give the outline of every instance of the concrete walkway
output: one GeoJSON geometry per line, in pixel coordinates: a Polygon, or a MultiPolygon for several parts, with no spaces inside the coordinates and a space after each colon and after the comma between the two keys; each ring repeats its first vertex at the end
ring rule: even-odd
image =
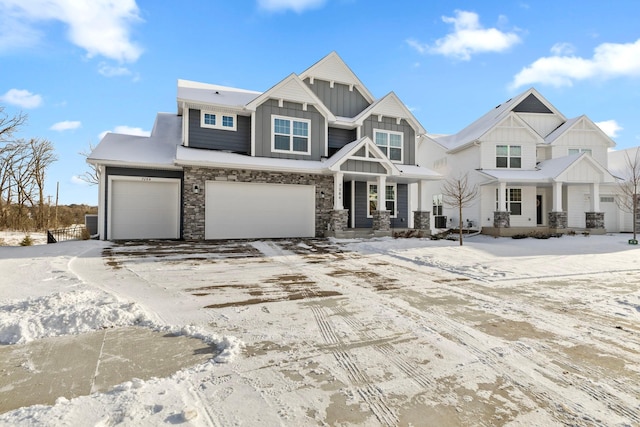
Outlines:
{"type": "Polygon", "coordinates": [[[25,344],[0,346],[0,413],[26,406],[37,404],[52,405],[58,397],[70,398],[108,390],[113,386],[136,378],[147,380],[153,377],[167,377],[181,369],[205,362],[215,356],[216,349],[197,339],[167,335],[144,328],[130,327],[104,330],[76,336],[52,337],[25,344]]]}

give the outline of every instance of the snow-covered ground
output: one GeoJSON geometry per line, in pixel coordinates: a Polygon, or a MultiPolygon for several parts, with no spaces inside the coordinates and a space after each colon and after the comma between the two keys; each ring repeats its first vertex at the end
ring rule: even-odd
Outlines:
{"type": "MultiPolygon", "coordinates": [[[[627,243],[630,235],[617,234],[602,236],[568,236],[545,240],[472,237],[460,248],[456,242],[419,239],[238,241],[234,242],[144,242],[121,244],[87,241],[28,247],[0,247],[0,344],[14,345],[104,328],[137,325],[201,338],[220,349],[215,361],[183,369],[171,376],[144,381],[133,378],[110,391],[68,399],[62,397],[52,406],[35,405],[0,414],[0,425],[150,425],[184,423],[188,425],[510,425],[640,425],[640,251],[627,243]]],[[[11,381],[0,372],[0,392],[11,381]]]]}

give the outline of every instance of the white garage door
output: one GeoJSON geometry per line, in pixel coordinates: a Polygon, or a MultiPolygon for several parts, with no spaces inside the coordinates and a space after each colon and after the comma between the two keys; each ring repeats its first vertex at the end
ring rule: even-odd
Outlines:
{"type": "Polygon", "coordinates": [[[109,198],[109,214],[108,239],[175,239],[180,237],[180,179],[138,177],[132,178],[110,177],[109,198]]]}
{"type": "Polygon", "coordinates": [[[244,238],[310,237],[315,236],[315,185],[296,185],[208,181],[206,184],[205,239],[244,238]]]}

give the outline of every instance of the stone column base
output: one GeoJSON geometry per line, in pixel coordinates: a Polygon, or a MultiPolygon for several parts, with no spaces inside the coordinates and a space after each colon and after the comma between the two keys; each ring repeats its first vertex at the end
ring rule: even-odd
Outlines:
{"type": "Polygon", "coordinates": [[[340,232],[346,230],[348,227],[348,216],[349,210],[344,209],[342,210],[334,210],[331,212],[330,227],[331,231],[336,232],[340,232]]]}
{"type": "Polygon", "coordinates": [[[431,211],[414,211],[414,229],[421,230],[430,231],[430,221],[431,211]]]}
{"type": "Polygon", "coordinates": [[[376,231],[390,231],[390,227],[391,221],[390,222],[391,211],[380,211],[376,210],[372,212],[373,222],[372,230],[376,231]]]}
{"type": "Polygon", "coordinates": [[[496,228],[510,228],[510,212],[506,211],[496,211],[494,212],[494,216],[493,227],[496,228]]]}
{"type": "Polygon", "coordinates": [[[604,212],[585,212],[586,220],[586,229],[604,229],[605,227],[604,216],[604,212]]]}
{"type": "Polygon", "coordinates": [[[548,224],[550,229],[555,229],[557,230],[562,229],[566,229],[568,226],[568,221],[567,212],[548,212],[548,224]]]}

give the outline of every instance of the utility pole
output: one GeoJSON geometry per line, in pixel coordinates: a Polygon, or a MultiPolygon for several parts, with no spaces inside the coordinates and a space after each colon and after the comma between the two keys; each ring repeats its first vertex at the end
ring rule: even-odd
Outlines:
{"type": "Polygon", "coordinates": [[[58,180],[56,187],[56,195],[55,214],[55,227],[57,230],[58,226],[58,207],[59,189],[59,182],[58,180]]]}

